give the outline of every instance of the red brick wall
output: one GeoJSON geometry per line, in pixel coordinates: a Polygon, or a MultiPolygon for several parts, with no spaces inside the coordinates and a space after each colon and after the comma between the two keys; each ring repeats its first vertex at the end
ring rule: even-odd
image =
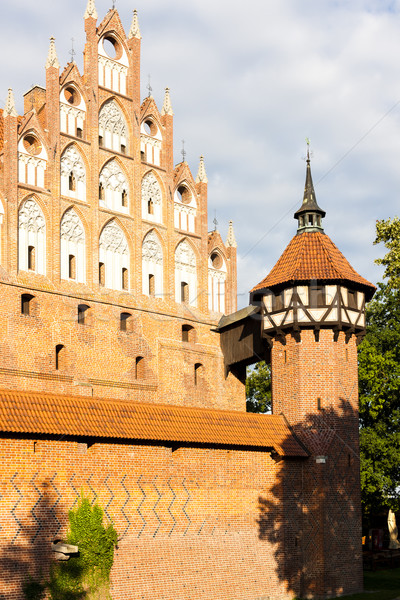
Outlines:
{"type": "MultiPolygon", "coordinates": [[[[353,593],[362,589],[361,520],[359,466],[357,350],[354,335],[346,342],[345,334],[341,331],[336,342],[332,330],[321,330],[317,342],[313,330],[303,330],[301,334],[301,341],[297,342],[289,334],[285,339],[285,344],[275,341],[271,352],[273,413],[283,413],[297,434],[311,452],[312,456],[304,465],[301,508],[302,522],[299,541],[303,554],[303,563],[301,587],[302,593],[326,594],[353,593]],[[325,457],[325,462],[317,463],[317,457],[325,457]]],[[[286,481],[286,495],[298,494],[299,486],[289,477],[286,481]]]]}
{"type": "MultiPolygon", "coordinates": [[[[293,530],[283,528],[290,509],[284,513],[281,486],[276,486],[284,463],[272,460],[268,453],[231,450],[180,448],[172,452],[171,448],[97,443],[89,447],[72,441],[16,440],[2,439],[0,445],[3,465],[0,476],[0,599],[22,600],[21,585],[28,572],[35,576],[47,571],[50,558],[49,544],[56,537],[65,535],[68,510],[75,506],[81,492],[98,501],[114,524],[120,538],[112,572],[112,596],[114,600],[129,600],[134,597],[146,600],[206,598],[210,600],[251,600],[292,598],[296,592],[293,582],[288,583],[282,555],[285,542],[290,545],[290,564],[295,564],[298,557],[293,530]]],[[[298,463],[293,473],[300,472],[298,463]]]]}

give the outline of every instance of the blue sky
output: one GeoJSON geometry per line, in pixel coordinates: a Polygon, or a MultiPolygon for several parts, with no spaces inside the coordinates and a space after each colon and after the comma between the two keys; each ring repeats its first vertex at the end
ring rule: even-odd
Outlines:
{"type": "MultiPolygon", "coordinates": [[[[185,139],[187,159],[195,176],[200,154],[204,154],[209,182],[209,221],[211,229],[216,210],[220,233],[225,237],[229,219],[233,219],[238,243],[239,305],[248,304],[248,290],[262,279],[275,263],[297,229],[292,215],[301,203],[304,186],[306,137],[311,138],[313,176],[318,203],[327,212],[324,229],[360,273],[375,283],[383,274],[373,261],[384,249],[373,245],[376,220],[400,213],[400,1],[366,0],[251,0],[247,3],[224,0],[145,0],[115,2],[127,32],[134,8],[138,9],[142,40],[142,97],[146,96],[149,73],[155,99],[161,108],[164,87],[169,85],[175,117],[175,162],[180,162],[181,139],[185,139]]],[[[9,85],[14,89],[18,111],[22,112],[22,95],[33,84],[44,85],[44,69],[50,36],[55,35],[58,55],[62,68],[70,58],[71,38],[75,38],[76,62],[81,66],[84,41],[83,16],[87,0],[35,0],[15,0],[4,8],[0,28],[0,102],[4,104],[9,85]]],[[[100,22],[113,0],[95,0],[100,22]]]]}

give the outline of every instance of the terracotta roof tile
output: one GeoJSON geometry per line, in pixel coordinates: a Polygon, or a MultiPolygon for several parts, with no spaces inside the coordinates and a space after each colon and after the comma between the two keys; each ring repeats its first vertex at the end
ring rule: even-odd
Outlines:
{"type": "Polygon", "coordinates": [[[313,279],[324,281],[347,282],[355,283],[368,289],[367,294],[372,296],[375,286],[358,274],[328,236],[321,232],[305,232],[300,235],[295,235],[269,274],[251,290],[252,292],[265,288],[269,288],[287,283],[291,285],[313,279]]]}
{"type": "Polygon", "coordinates": [[[236,446],[251,448],[273,448],[279,455],[294,456],[307,456],[307,453],[290,430],[282,416],[257,414],[242,412],[133,402],[57,395],[33,392],[21,392],[13,390],[0,390],[0,431],[13,433],[66,435],[107,438],[236,446]]]}

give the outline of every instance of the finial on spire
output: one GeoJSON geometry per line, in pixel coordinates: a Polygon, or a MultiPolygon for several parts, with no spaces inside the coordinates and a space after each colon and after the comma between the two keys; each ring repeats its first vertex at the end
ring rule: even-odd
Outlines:
{"type": "Polygon", "coordinates": [[[75,41],[73,37],[71,39],[71,51],[70,49],[69,53],[71,56],[71,62],[75,63],[75,58],[76,52],[74,48],[74,41],[75,41]]]}
{"type": "Polygon", "coordinates": [[[6,102],[5,107],[5,115],[8,116],[16,117],[19,115],[18,114],[15,107],[15,102],[12,88],[9,88],[6,102]]]}
{"type": "Polygon", "coordinates": [[[182,158],[182,162],[186,162],[186,153],[187,155],[185,148],[185,141],[183,138],[182,143],[182,148],[181,152],[182,158]]]}
{"type": "Polygon", "coordinates": [[[237,248],[237,244],[234,233],[233,224],[232,220],[230,220],[229,223],[228,233],[226,241],[226,246],[228,247],[232,247],[237,248]]]}
{"type": "Polygon", "coordinates": [[[200,183],[200,182],[204,183],[208,183],[208,180],[205,168],[203,154],[201,157],[200,155],[200,160],[199,167],[196,179],[196,183],[200,183]]]}
{"type": "Polygon", "coordinates": [[[151,76],[152,75],[148,74],[148,83],[146,87],[147,87],[148,91],[148,96],[149,98],[152,97],[152,91],[151,80],[151,76]]]}
{"type": "Polygon", "coordinates": [[[218,223],[217,216],[217,212],[215,209],[214,213],[215,215],[213,221],[214,227],[214,231],[217,232],[218,230],[218,223]]]}
{"type": "Polygon", "coordinates": [[[139,26],[138,15],[136,8],[133,12],[133,17],[130,30],[128,36],[129,40],[130,39],[134,38],[141,39],[141,35],[139,26]]]}
{"type": "Polygon", "coordinates": [[[46,64],[46,69],[50,67],[59,68],[60,66],[57,56],[55,44],[55,38],[51,36],[50,41],[50,45],[47,59],[46,64]]]}
{"type": "Polygon", "coordinates": [[[165,89],[165,93],[163,106],[162,108],[161,115],[168,115],[173,116],[174,113],[173,113],[170,96],[170,90],[167,86],[165,89]]]}
{"type": "Polygon", "coordinates": [[[96,19],[98,17],[95,5],[95,0],[88,0],[88,1],[84,17],[86,19],[90,17],[96,19]]]}
{"type": "Polygon", "coordinates": [[[302,205],[298,211],[294,214],[294,218],[298,220],[298,235],[306,231],[309,232],[318,231],[323,232],[323,228],[321,222],[326,213],[318,205],[316,199],[311,172],[310,159],[310,152],[309,148],[310,144],[310,140],[306,138],[307,147],[306,170],[306,178],[302,205]]]}

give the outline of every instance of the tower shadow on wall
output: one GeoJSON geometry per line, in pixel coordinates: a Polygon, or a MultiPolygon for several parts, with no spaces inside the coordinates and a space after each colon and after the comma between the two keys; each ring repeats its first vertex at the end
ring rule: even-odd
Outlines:
{"type": "Polygon", "coordinates": [[[319,414],[309,414],[302,426],[293,429],[310,453],[309,459],[277,458],[277,480],[268,497],[258,496],[258,539],[269,541],[273,547],[278,578],[286,586],[287,592],[302,598],[325,598],[361,590],[363,578],[362,566],[360,485],[360,469],[358,443],[358,414],[347,400],[341,399],[340,410],[329,409],[321,410],[319,414]]]}
{"type": "MultiPolygon", "coordinates": [[[[13,527],[8,544],[4,544],[0,556],[0,600],[8,600],[12,597],[24,598],[23,589],[24,584],[32,580],[39,582],[49,581],[50,570],[52,565],[56,564],[55,555],[50,544],[56,539],[65,539],[66,527],[68,520],[67,515],[58,508],[59,498],[50,479],[38,480],[34,478],[30,481],[29,494],[34,490],[38,498],[32,509],[28,513],[24,512],[24,495],[28,493],[26,486],[15,473],[10,480],[13,490],[14,504],[10,511],[14,520],[13,527]]],[[[86,593],[65,592],[53,589],[53,597],[59,600],[82,600],[86,597],[86,593]]],[[[79,578],[81,572],[79,566],[74,575],[72,568],[72,577],[79,578]]],[[[4,535],[4,529],[0,533],[4,535]]]]}

